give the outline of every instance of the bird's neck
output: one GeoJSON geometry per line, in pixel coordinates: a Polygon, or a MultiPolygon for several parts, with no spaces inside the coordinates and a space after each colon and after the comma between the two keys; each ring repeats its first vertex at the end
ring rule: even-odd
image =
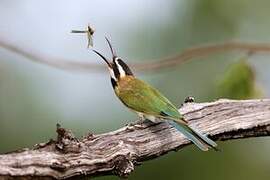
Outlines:
{"type": "Polygon", "coordinates": [[[118,88],[120,86],[127,86],[130,82],[131,81],[135,79],[136,78],[132,75],[125,75],[127,76],[119,77],[115,82],[115,79],[111,78],[111,82],[114,89],[118,88]]]}

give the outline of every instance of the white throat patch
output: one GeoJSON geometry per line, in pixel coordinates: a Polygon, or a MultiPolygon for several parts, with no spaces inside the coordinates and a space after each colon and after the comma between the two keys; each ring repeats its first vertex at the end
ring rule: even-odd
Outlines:
{"type": "Polygon", "coordinates": [[[112,68],[108,68],[109,70],[110,75],[116,82],[117,80],[115,76],[114,72],[112,68]]]}
{"type": "Polygon", "coordinates": [[[119,63],[118,60],[120,58],[115,58],[115,61],[120,74],[120,77],[122,77],[126,76],[126,74],[123,68],[119,63]]]}

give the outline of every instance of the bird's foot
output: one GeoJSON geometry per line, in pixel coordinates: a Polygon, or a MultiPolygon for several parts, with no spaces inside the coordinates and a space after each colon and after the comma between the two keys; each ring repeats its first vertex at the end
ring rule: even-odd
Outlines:
{"type": "Polygon", "coordinates": [[[139,119],[139,120],[135,122],[131,122],[127,124],[126,125],[128,129],[139,128],[145,128],[144,121],[146,120],[142,119],[139,119]]]}

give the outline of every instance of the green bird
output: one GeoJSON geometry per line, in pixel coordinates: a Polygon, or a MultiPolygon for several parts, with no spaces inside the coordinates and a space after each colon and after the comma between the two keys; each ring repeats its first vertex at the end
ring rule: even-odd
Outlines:
{"type": "Polygon", "coordinates": [[[106,62],[108,69],[110,73],[111,81],[114,91],[116,95],[121,101],[124,105],[137,114],[141,120],[147,119],[153,122],[157,122],[157,120],[168,120],[168,122],[191,141],[202,150],[206,151],[210,148],[216,149],[217,144],[206,136],[188,126],[188,123],[173,104],[156,89],[151,86],[147,83],[141,80],[136,78],[126,63],[116,55],[109,40],[106,37],[106,41],[108,42],[112,55],[112,61],[110,61],[97,51],[92,50],[97,54],[106,62]]]}

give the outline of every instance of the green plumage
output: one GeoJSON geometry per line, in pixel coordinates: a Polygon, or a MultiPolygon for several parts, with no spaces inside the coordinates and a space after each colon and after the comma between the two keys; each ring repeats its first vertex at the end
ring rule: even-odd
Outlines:
{"type": "Polygon", "coordinates": [[[115,91],[117,95],[124,104],[131,109],[138,112],[144,113],[148,115],[152,115],[158,117],[165,117],[169,119],[171,119],[180,120],[182,117],[175,106],[166,98],[158,91],[143,81],[139,80],[132,76],[126,76],[118,82],[116,88],[115,86],[115,91]]]}
{"type": "Polygon", "coordinates": [[[170,120],[169,123],[202,150],[205,151],[210,147],[216,149],[217,144],[206,136],[188,126],[188,122],[184,120],[182,115],[179,113],[177,108],[166,98],[157,90],[151,86],[144,82],[134,77],[132,72],[126,63],[116,56],[111,45],[110,41],[106,38],[111,50],[113,57],[112,62],[109,62],[103,55],[98,52],[94,50],[93,51],[101,57],[105,61],[108,66],[111,78],[112,85],[116,94],[121,101],[130,109],[136,112],[142,118],[146,118],[156,123],[156,118],[164,120],[170,120]]]}
{"type": "Polygon", "coordinates": [[[143,81],[135,78],[134,76],[126,76],[119,79],[117,83],[114,88],[116,94],[119,98],[127,107],[136,112],[156,117],[160,117],[164,119],[170,119],[169,123],[189,139],[197,146],[203,151],[207,151],[209,146],[216,150],[216,143],[199,132],[194,130],[190,127],[189,127],[187,123],[174,105],[165,97],[157,90],[143,81]]]}

